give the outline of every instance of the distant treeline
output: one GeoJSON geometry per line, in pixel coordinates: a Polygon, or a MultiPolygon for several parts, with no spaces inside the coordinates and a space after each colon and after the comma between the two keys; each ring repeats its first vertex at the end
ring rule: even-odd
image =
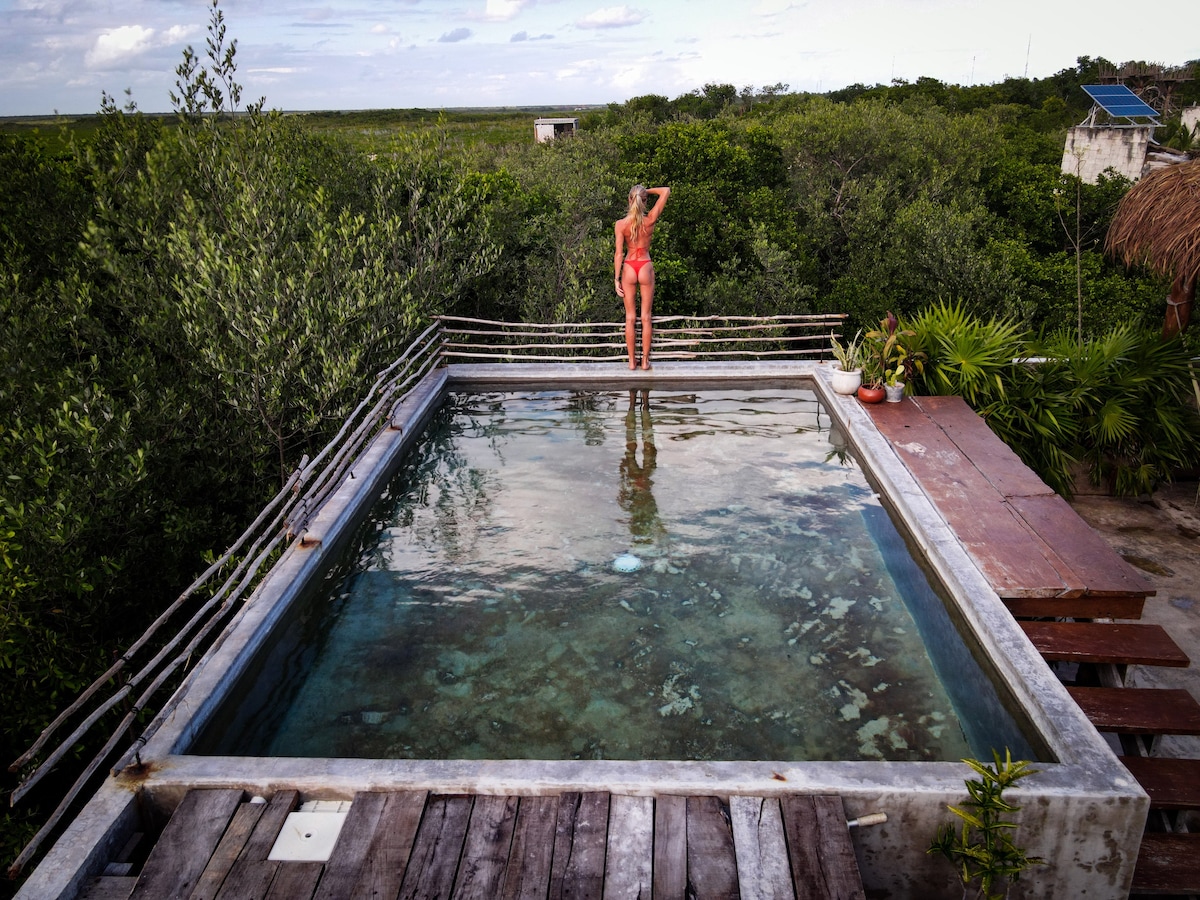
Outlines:
{"type": "MultiPolygon", "coordinates": [[[[612,288],[613,227],[632,183],[672,185],[671,201],[654,237],[658,314],[849,312],[851,330],[876,322],[889,309],[906,318],[939,303],[1025,330],[1096,338],[1116,326],[1161,323],[1166,285],[1106,260],[1100,248],[1114,205],[1129,185],[1118,177],[1091,186],[1059,173],[1065,128],[1087,112],[1080,84],[1095,79],[1096,60],[1047,78],[962,89],[929,79],[815,95],[711,85],[671,100],[650,95],[583,114],[577,136],[534,145],[529,114],[402,111],[285,115],[240,105],[232,57],[219,44],[206,64],[185,56],[171,118],[145,116],[106,97],[96,121],[60,132],[0,133],[0,503],[0,693],[7,698],[0,752],[15,757],[74,692],[91,680],[249,521],[304,454],[322,446],[378,370],[439,312],[542,321],[614,321],[623,309],[612,288]]],[[[34,811],[6,812],[5,849],[15,852],[28,836],[34,811]]],[[[1195,100],[1191,82],[1176,97],[1195,100]]]]}

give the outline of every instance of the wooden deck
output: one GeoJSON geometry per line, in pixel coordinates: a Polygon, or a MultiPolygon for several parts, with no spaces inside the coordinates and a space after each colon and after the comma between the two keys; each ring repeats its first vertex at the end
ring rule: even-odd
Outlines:
{"type": "MultiPolygon", "coordinates": [[[[363,792],[349,805],[331,853],[326,859],[285,861],[271,858],[280,833],[300,823],[289,817],[300,801],[296,791],[279,791],[268,802],[251,802],[240,789],[188,791],[137,874],[107,875],[93,880],[86,898],[138,898],[337,900],[356,898],[523,900],[694,898],[770,898],[864,898],[863,889],[841,799],[835,796],[736,797],[628,796],[603,793],[568,793],[550,796],[439,795],[420,792],[363,792]]],[[[318,811],[311,816],[343,816],[318,811]]]]}
{"type": "Polygon", "coordinates": [[[1063,618],[1140,618],[1145,598],[1155,591],[1060,497],[1041,481],[959,396],[912,397],[900,402],[866,406],[879,431],[886,437],[1002,600],[1016,616],[1063,618]]]}

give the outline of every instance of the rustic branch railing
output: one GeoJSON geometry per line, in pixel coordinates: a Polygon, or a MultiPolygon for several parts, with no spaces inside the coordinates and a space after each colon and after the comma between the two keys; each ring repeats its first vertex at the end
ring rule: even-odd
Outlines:
{"type": "MultiPolygon", "coordinates": [[[[702,317],[668,316],[654,318],[651,360],[675,360],[799,358],[828,358],[830,333],[838,334],[846,317],[842,314],[759,317],[717,316],[702,317]]],[[[437,318],[443,333],[443,356],[449,361],[492,362],[613,362],[626,360],[624,323],[565,323],[551,324],[517,323],[447,316],[437,318]]],[[[639,322],[638,347],[641,340],[639,322]]]]}
{"type": "MultiPolygon", "coordinates": [[[[501,362],[506,361],[609,362],[625,360],[624,323],[511,323],[446,316],[437,318],[396,361],[379,373],[369,391],[335,436],[313,460],[305,459],[250,527],[172,603],[125,652],[44,730],[32,746],[8,767],[18,773],[41,757],[40,763],[10,794],[11,806],[28,794],[83,738],[119,706],[125,709],[123,718],[42,827],[9,868],[10,878],[19,875],[98,771],[111,759],[156,695],[205,655],[240,604],[264,575],[285,545],[302,539],[308,523],[377,433],[392,426],[396,408],[423,377],[438,366],[458,360],[501,362]],[[182,609],[199,605],[172,638],[156,644],[158,634],[182,609]],[[47,755],[40,756],[52,739],[77,716],[81,720],[47,755]],[[153,656],[134,674],[123,674],[154,648],[153,656]],[[150,682],[131,704],[135,688],[150,682]]],[[[656,317],[652,358],[658,360],[820,358],[828,355],[830,333],[839,334],[845,315],[738,317],[656,317]]],[[[147,728],[112,767],[114,773],[140,758],[139,751],[151,734],[147,728]]]]}

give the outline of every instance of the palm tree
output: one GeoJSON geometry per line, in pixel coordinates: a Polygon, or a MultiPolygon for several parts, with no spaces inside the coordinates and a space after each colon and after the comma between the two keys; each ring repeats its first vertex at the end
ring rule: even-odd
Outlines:
{"type": "Polygon", "coordinates": [[[1145,265],[1154,273],[1173,277],[1163,329],[1163,338],[1167,339],[1186,329],[1195,297],[1197,279],[1200,274],[1200,160],[1191,160],[1151,172],[1134,185],[1120,201],[1107,235],[1105,249],[1127,265],[1145,265]]]}

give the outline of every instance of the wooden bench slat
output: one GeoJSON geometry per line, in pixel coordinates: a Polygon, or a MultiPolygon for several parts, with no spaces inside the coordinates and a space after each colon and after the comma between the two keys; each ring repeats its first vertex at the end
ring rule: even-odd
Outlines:
{"type": "Polygon", "coordinates": [[[1121,761],[1150,797],[1152,809],[1200,809],[1200,759],[1156,757],[1122,756],[1121,761]]]}
{"type": "Polygon", "coordinates": [[[471,813],[472,800],[470,796],[448,795],[436,795],[429,798],[414,844],[399,896],[400,900],[415,900],[427,897],[450,897],[471,813]]]}
{"type": "Polygon", "coordinates": [[[243,792],[239,789],[188,790],[151,852],[131,896],[135,900],[155,900],[162,897],[187,897],[196,885],[242,799],[243,792]]]}
{"type": "Polygon", "coordinates": [[[311,900],[324,870],[324,863],[309,861],[285,861],[279,863],[275,876],[266,895],[265,900],[311,900]]]}
{"type": "Polygon", "coordinates": [[[865,896],[841,797],[828,795],[787,795],[781,801],[784,825],[793,876],[798,900],[817,900],[821,898],[836,898],[840,900],[864,900],[865,896]]]}
{"type": "Polygon", "coordinates": [[[1014,617],[1040,618],[1045,617],[1083,619],[1116,618],[1137,620],[1142,617],[1145,600],[1143,595],[1115,596],[1084,596],[1074,598],[1052,597],[1036,597],[1002,598],[1003,603],[1014,617]]]}
{"type": "Polygon", "coordinates": [[[521,797],[518,807],[513,839],[501,900],[544,900],[548,893],[553,855],[558,798],[550,796],[521,797]]]}
{"type": "Polygon", "coordinates": [[[1118,555],[1063,499],[1052,492],[960,397],[915,397],[898,404],[879,404],[867,408],[875,425],[889,442],[1013,616],[1080,618],[1140,618],[1146,596],[1155,593],[1147,581],[1118,555]]]}
{"type": "Polygon", "coordinates": [[[730,809],[740,893],[745,898],[760,900],[796,900],[790,871],[780,803],[777,798],[730,796],[730,809]]]}
{"type": "Polygon", "coordinates": [[[654,797],[617,795],[611,798],[608,828],[605,868],[604,900],[624,900],[628,898],[648,898],[652,896],[654,797]]]}
{"type": "Polygon", "coordinates": [[[77,900],[128,900],[137,880],[136,876],[110,876],[103,875],[95,877],[85,885],[77,900]]]}
{"type": "Polygon", "coordinates": [[[245,802],[240,804],[233,818],[200,877],[199,881],[188,900],[215,900],[226,878],[238,859],[258,822],[266,808],[266,804],[245,802]]]}
{"type": "Polygon", "coordinates": [[[1085,593],[1091,596],[1154,595],[1157,591],[1128,563],[1059,495],[1032,497],[1012,497],[1008,500],[1034,532],[1051,539],[1051,550],[1085,586],[1085,593]]]}
{"type": "Polygon", "coordinates": [[[1187,690],[1179,689],[1084,687],[1066,687],[1069,693],[1098,730],[1128,734],[1173,735],[1200,735],[1200,706],[1187,690]]]}
{"type": "Polygon", "coordinates": [[[602,792],[563,794],[559,806],[552,866],[550,900],[601,900],[603,885],[609,803],[609,794],[602,792]]]}
{"type": "Polygon", "coordinates": [[[1019,621],[1019,625],[1042,656],[1049,660],[1085,663],[1110,663],[1122,665],[1152,665],[1168,667],[1187,667],[1190,659],[1159,624],[1121,623],[1019,621]]]}
{"type": "Polygon", "coordinates": [[[718,900],[737,900],[740,896],[738,889],[736,862],[732,830],[727,812],[719,799],[714,797],[688,797],[686,801],[687,879],[696,896],[718,900]]]}
{"type": "Polygon", "coordinates": [[[1200,834],[1146,833],[1143,837],[1133,876],[1132,894],[1187,894],[1200,893],[1200,834]]]}
{"type": "Polygon", "coordinates": [[[475,798],[465,843],[454,888],[453,900],[494,900],[500,894],[509,857],[519,798],[499,796],[480,796],[475,798]]]}
{"type": "Polygon", "coordinates": [[[1082,591],[1082,583],[1075,585],[1064,582],[1063,575],[1046,559],[1044,542],[1037,539],[1019,520],[1004,498],[987,479],[975,461],[968,459],[939,426],[912,404],[876,404],[897,409],[870,409],[874,424],[888,440],[1000,597],[1054,597],[1082,591]]]}
{"type": "Polygon", "coordinates": [[[988,465],[983,474],[999,493],[1006,497],[1021,496],[1054,495],[1053,490],[1040,479],[1008,445],[1001,440],[961,396],[955,395],[921,396],[911,398],[915,406],[937,423],[968,458],[974,459],[987,457],[988,465]]]}
{"type": "MultiPolygon", "coordinates": [[[[372,840],[351,896],[378,897],[396,897],[401,887],[427,798],[427,791],[387,792],[385,803],[379,815],[372,840]]],[[[331,900],[339,896],[336,891],[330,894],[331,900]]],[[[337,850],[330,864],[337,860],[337,850]]],[[[348,817],[346,827],[351,824],[348,817]]]]}
{"type": "Polygon", "coordinates": [[[687,883],[686,807],[686,798],[678,795],[664,795],[656,798],[655,807],[654,840],[653,897],[683,897],[687,883]]]}

